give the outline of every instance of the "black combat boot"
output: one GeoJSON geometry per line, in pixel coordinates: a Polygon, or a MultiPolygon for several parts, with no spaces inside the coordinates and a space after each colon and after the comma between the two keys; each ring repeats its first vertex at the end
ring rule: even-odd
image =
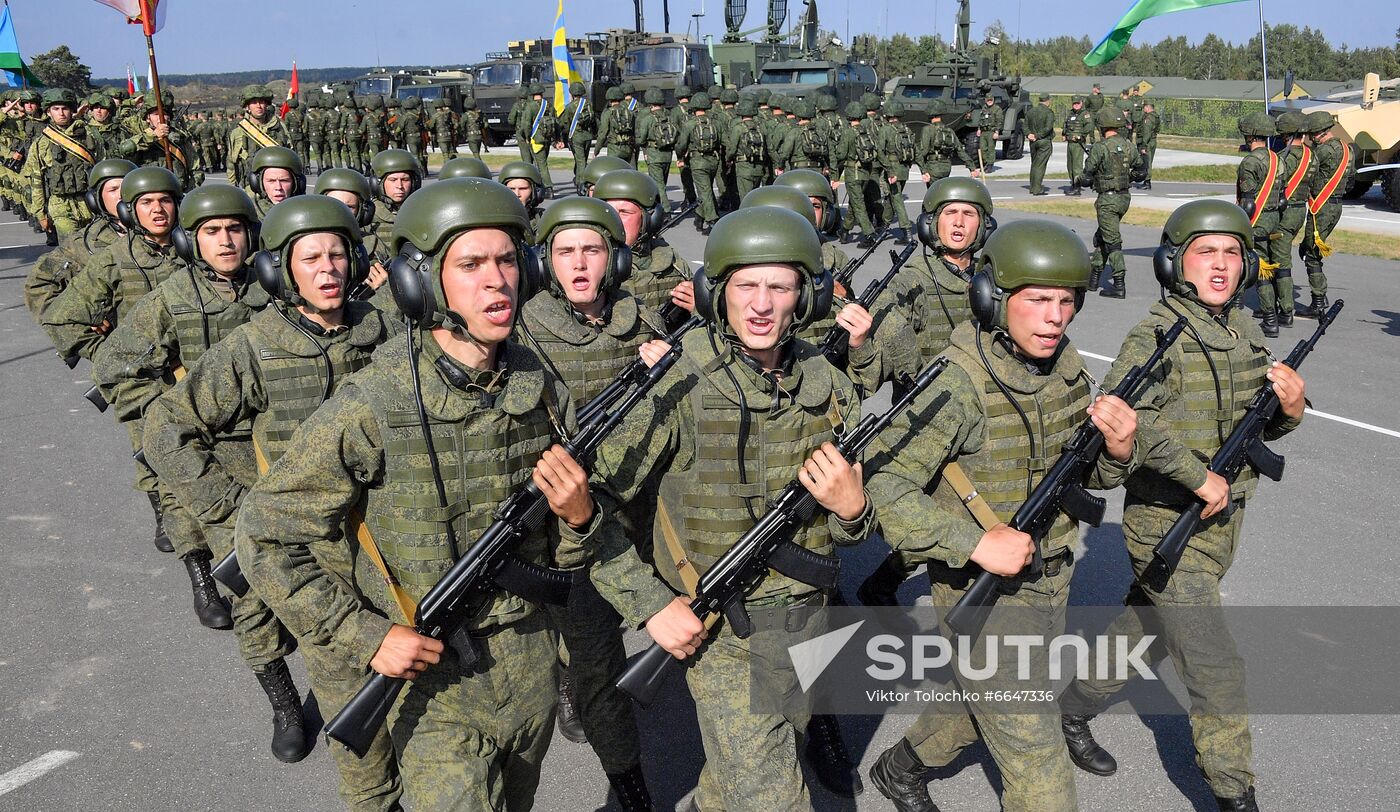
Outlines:
{"type": "Polygon", "coordinates": [[[1088,290],[1094,290],[1098,288],[1104,271],[1106,269],[1095,267],[1091,272],[1088,285],[1088,290]]]}
{"type": "Polygon", "coordinates": [[[1320,294],[1313,293],[1311,299],[1311,305],[1297,305],[1295,312],[1299,318],[1318,319],[1325,314],[1330,305],[1326,294],[1320,294]]]}
{"type": "Polygon", "coordinates": [[[1117,299],[1125,299],[1126,295],[1126,283],[1125,278],[1121,279],[1114,277],[1108,285],[1098,292],[1101,297],[1117,299]]]}
{"type": "Polygon", "coordinates": [[[1143,182],[1142,188],[1145,190],[1152,190],[1152,184],[1150,179],[1148,179],[1143,182]]]}
{"type": "Polygon", "coordinates": [[[0,210],[8,212],[12,210],[12,203],[8,198],[0,199],[0,210]]]}
{"type": "Polygon", "coordinates": [[[1278,326],[1292,328],[1294,321],[1294,312],[1290,311],[1284,311],[1280,310],[1278,316],[1278,326]]]}
{"type": "Polygon", "coordinates": [[[158,494],[148,493],[148,498],[154,513],[156,525],[153,542],[156,549],[162,552],[169,553],[174,551],[173,544],[163,528],[163,514],[160,506],[158,494]]]}
{"type": "Polygon", "coordinates": [[[862,793],[864,788],[857,765],[852,763],[841,736],[839,725],[835,717],[830,715],[813,715],[809,721],[806,733],[805,754],[820,783],[829,791],[842,797],[853,798],[862,793]]]}
{"type": "Polygon", "coordinates": [[[898,812],[939,812],[928,794],[924,778],[927,768],[920,760],[907,740],[901,738],[898,743],[883,753],[871,768],[869,774],[873,784],[882,795],[893,803],[898,812]]]}
{"type": "Polygon", "coordinates": [[[637,765],[621,773],[606,775],[620,807],[625,812],[653,812],[654,809],[641,767],[637,765]]]}
{"type": "Polygon", "coordinates": [[[301,701],[284,659],[278,659],[262,669],[253,671],[268,697],[274,712],[271,748],[274,757],[285,763],[295,763],[305,758],[310,751],[305,735],[301,701]]]}
{"type": "Polygon", "coordinates": [[[896,237],[895,242],[900,245],[908,245],[910,241],[909,233],[907,228],[901,227],[896,230],[896,237]]]}
{"type": "Polygon", "coordinates": [[[1117,764],[1113,756],[1100,746],[1094,738],[1088,724],[1094,715],[1077,715],[1065,714],[1061,716],[1062,730],[1071,759],[1076,766],[1088,772],[1101,776],[1111,776],[1117,771],[1117,764]]]}
{"type": "Polygon", "coordinates": [[[581,722],[581,718],[573,690],[571,675],[568,668],[562,668],[558,693],[558,711],[556,723],[559,731],[567,740],[580,744],[587,742],[587,737],[581,722]]]}
{"type": "Polygon", "coordinates": [[[897,554],[890,552],[874,572],[864,580],[857,590],[857,599],[865,606],[898,606],[897,590],[909,576],[897,554]]]}
{"type": "Polygon", "coordinates": [[[58,236],[55,227],[51,225],[45,234],[46,234],[46,246],[51,247],[57,246],[59,242],[58,236]]]}
{"type": "Polygon", "coordinates": [[[1271,338],[1278,337],[1279,333],[1279,325],[1278,316],[1276,311],[1265,311],[1262,316],[1261,328],[1265,336],[1271,338]]]}
{"type": "Polygon", "coordinates": [[[1220,812],[1259,812],[1255,794],[1255,789],[1252,785],[1243,796],[1232,798],[1215,797],[1220,812]]]}
{"type": "Polygon", "coordinates": [[[857,242],[857,247],[861,249],[866,249],[876,245],[876,238],[874,233],[869,234],[863,234],[857,242]]]}
{"type": "Polygon", "coordinates": [[[27,221],[29,218],[28,214],[22,203],[15,203],[13,206],[13,210],[19,221],[27,221]]]}
{"type": "Polygon", "coordinates": [[[223,630],[231,629],[233,625],[229,606],[218,593],[210,570],[211,553],[201,550],[190,554],[184,561],[192,585],[194,610],[202,625],[210,629],[223,630]]]}

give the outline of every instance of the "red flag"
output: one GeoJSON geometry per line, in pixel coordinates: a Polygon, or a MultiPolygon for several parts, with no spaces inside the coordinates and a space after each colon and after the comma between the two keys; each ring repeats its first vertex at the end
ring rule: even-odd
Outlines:
{"type": "Polygon", "coordinates": [[[299,82],[297,68],[295,60],[293,60],[293,64],[289,88],[286,99],[280,109],[279,116],[284,118],[289,110],[289,101],[299,94],[299,82]]]}
{"type": "Polygon", "coordinates": [[[130,64],[127,67],[127,91],[130,96],[135,96],[136,92],[136,89],[130,64]]]}

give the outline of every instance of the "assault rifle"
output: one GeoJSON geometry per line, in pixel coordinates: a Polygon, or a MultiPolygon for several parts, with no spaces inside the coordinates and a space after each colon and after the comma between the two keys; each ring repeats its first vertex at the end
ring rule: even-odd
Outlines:
{"type": "MultiPolygon", "coordinates": [[[[767,576],[770,568],[801,582],[824,590],[834,588],[839,574],[839,559],[818,555],[790,541],[795,531],[811,518],[820,505],[798,479],[791,480],[762,517],[702,574],[689,608],[703,621],[722,612],[737,636],[745,639],[753,632],[752,621],[744,607],[744,600],[767,576]]],[[[947,366],[947,360],[939,357],[912,379],[905,375],[907,390],[884,414],[866,416],[836,444],[839,451],[848,462],[856,461],[871,441],[899,415],[947,366]]],[[[615,686],[645,706],[650,704],[671,672],[681,667],[681,661],[654,642],[621,676],[615,686]]]]}
{"type": "MultiPolygon", "coordinates": [[[[1103,433],[1087,418],[1064,447],[1060,457],[1011,519],[1009,526],[1030,535],[1035,546],[1034,558],[1022,575],[1038,575],[1043,566],[1040,544],[1062,511],[1076,520],[1098,527],[1105,512],[1105,499],[1089,494],[1083,484],[1087,474],[1095,463],[1104,445],[1103,433]]],[[[983,570],[944,619],[948,626],[958,634],[975,635],[982,629],[990,610],[1000,595],[999,588],[1007,579],[983,570]]],[[[1167,332],[1158,331],[1155,351],[1142,365],[1134,366],[1111,393],[1131,406],[1135,404],[1150,373],[1186,326],[1186,318],[1179,318],[1167,332]]]]}
{"type": "MultiPolygon", "coordinates": [[[[441,579],[431,588],[418,605],[413,622],[417,633],[446,642],[466,668],[472,666],[479,656],[464,626],[486,606],[498,587],[538,602],[567,603],[569,576],[521,561],[513,554],[521,539],[539,530],[551,513],[547,500],[533,480],[497,506],[495,520],[441,579]]],[[[362,757],[386,719],[406,680],[376,673],[325,727],[325,734],[362,757]]],[[[614,409],[596,411],[563,446],[582,466],[588,466],[602,441],[680,358],[681,346],[676,342],[614,409]]]]}
{"type": "Polygon", "coordinates": [[[849,288],[855,273],[873,254],[884,241],[890,237],[892,229],[886,228],[875,235],[874,242],[859,256],[849,260],[846,265],[833,275],[834,282],[843,287],[849,288]]]}
{"type": "MultiPolygon", "coordinates": [[[[900,252],[890,251],[892,266],[884,276],[871,282],[854,303],[869,311],[878,297],[888,286],[913,254],[916,246],[911,243],[900,252]]],[[[845,369],[849,348],[849,331],[838,325],[832,328],[825,337],[819,349],[828,360],[839,369],[845,369]]]]}
{"type": "MultiPolygon", "coordinates": [[[[619,397],[634,385],[644,378],[648,370],[644,360],[638,357],[622,370],[616,378],[593,399],[578,410],[577,419],[580,424],[585,424],[599,412],[609,407],[619,397]]],[[[673,347],[678,344],[686,333],[705,322],[701,316],[692,315],[683,325],[662,339],[673,347]]]]}
{"type": "MultiPolygon", "coordinates": [[[[1264,430],[1278,412],[1280,402],[1271,383],[1266,383],[1251,400],[1244,415],[1209,463],[1208,470],[1219,475],[1232,485],[1247,464],[1263,475],[1278,482],[1283,475],[1285,459],[1265,446],[1262,439],[1264,430]]],[[[1178,565],[1191,537],[1199,530],[1204,503],[1198,500],[1182,514],[1154,548],[1152,560],[1145,569],[1141,581],[1157,593],[1164,590],[1178,565]]],[[[1311,337],[1298,343],[1283,363],[1296,371],[1344,307],[1344,302],[1338,299],[1318,320],[1318,325],[1311,337]]]]}

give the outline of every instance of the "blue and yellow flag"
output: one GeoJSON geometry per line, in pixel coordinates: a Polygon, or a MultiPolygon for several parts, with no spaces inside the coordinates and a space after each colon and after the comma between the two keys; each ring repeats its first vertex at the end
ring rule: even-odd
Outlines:
{"type": "Polygon", "coordinates": [[[568,51],[565,27],[563,0],[558,1],[552,44],[552,55],[555,78],[555,89],[553,105],[556,114],[560,113],[571,101],[569,87],[570,83],[583,81],[568,51]]]}

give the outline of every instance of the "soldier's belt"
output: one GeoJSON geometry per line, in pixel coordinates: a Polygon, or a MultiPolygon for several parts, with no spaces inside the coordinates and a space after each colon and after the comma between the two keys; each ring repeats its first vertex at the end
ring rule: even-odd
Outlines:
{"type": "Polygon", "coordinates": [[[762,599],[755,601],[744,601],[747,607],[757,612],[752,618],[755,631],[771,631],[782,630],[789,633],[794,633],[802,631],[815,613],[826,605],[825,596],[820,591],[784,600],[788,596],[781,596],[778,600],[762,599]]]}
{"type": "MultiPolygon", "coordinates": [[[[972,563],[961,567],[952,567],[935,559],[927,563],[929,577],[933,582],[942,583],[956,590],[966,589],[983,570],[972,563]]],[[[1074,561],[1073,552],[1066,547],[1043,558],[1043,568],[1033,576],[1004,579],[1000,589],[1014,591],[1021,583],[1033,583],[1045,578],[1057,577],[1063,569],[1074,561]]]]}
{"type": "Polygon", "coordinates": [[[1116,188],[1114,189],[1100,189],[1095,191],[1101,194],[1117,194],[1129,192],[1127,188],[1116,188]]]}

